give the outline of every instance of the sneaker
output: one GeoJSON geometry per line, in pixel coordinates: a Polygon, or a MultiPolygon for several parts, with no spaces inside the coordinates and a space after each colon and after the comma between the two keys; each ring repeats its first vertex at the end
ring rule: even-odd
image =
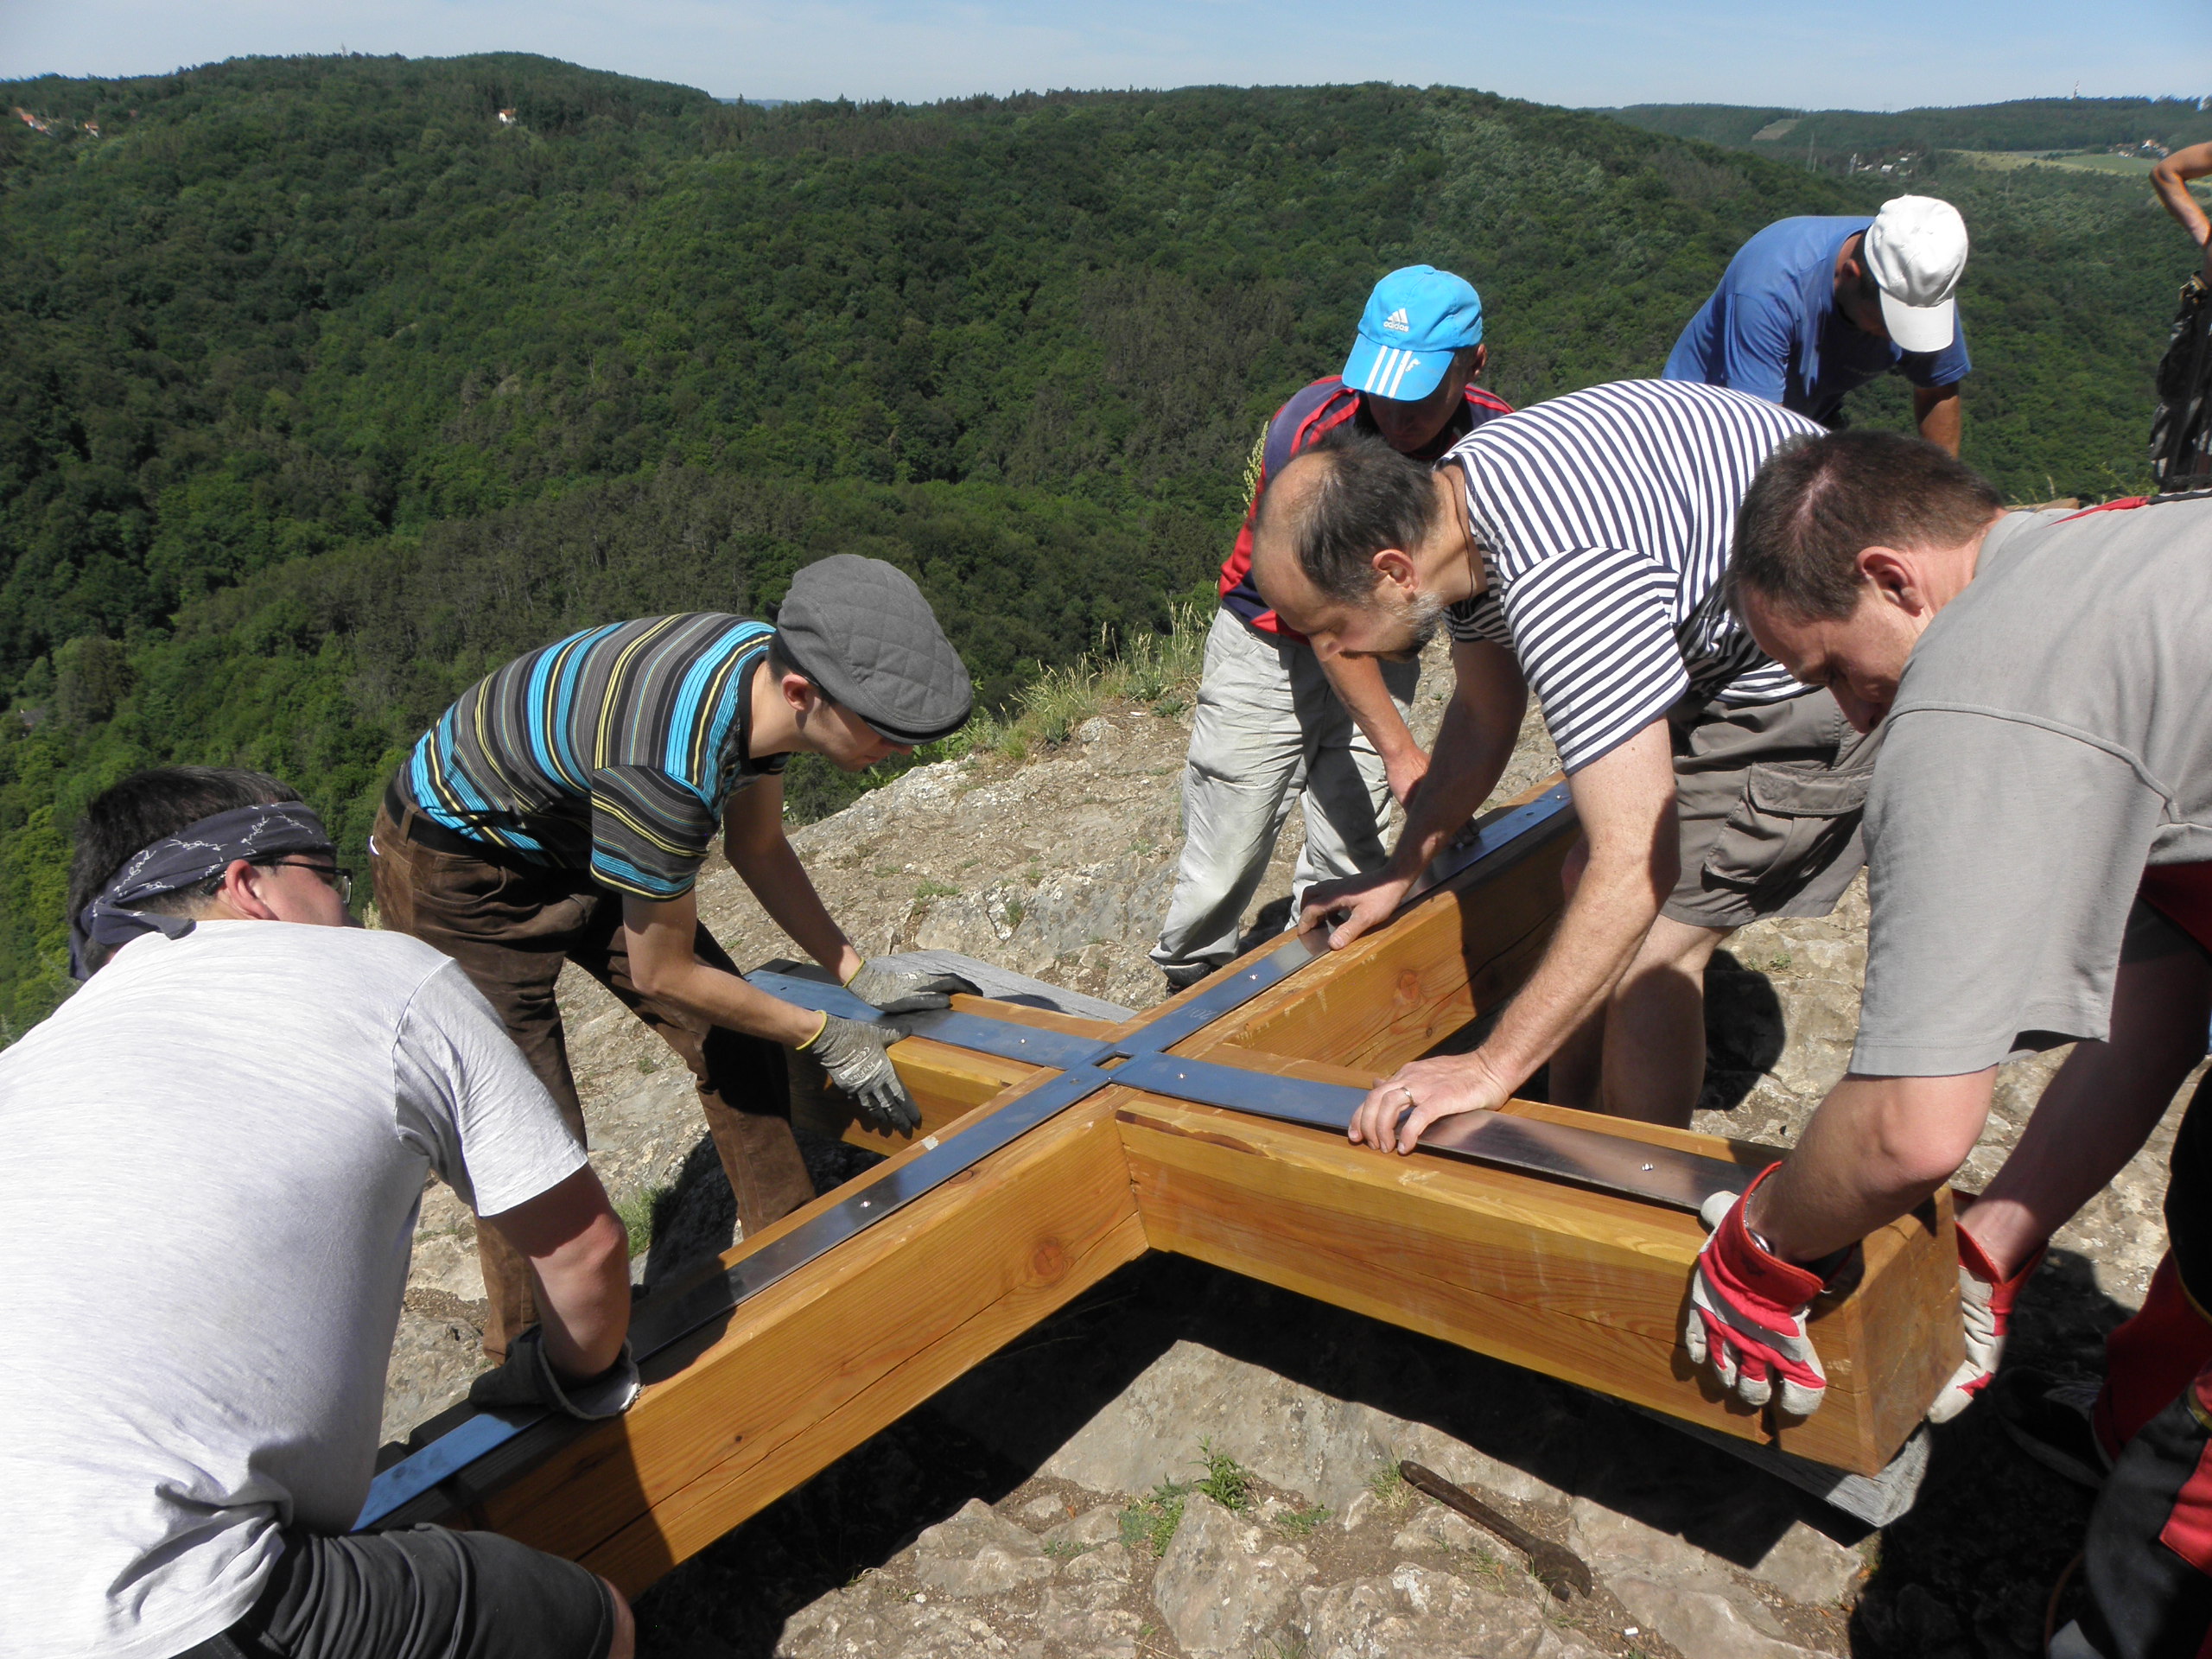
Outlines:
{"type": "Polygon", "coordinates": [[[1168,995],[1172,996],[1198,983],[1218,969],[1224,964],[1210,963],[1171,965],[1160,965],[1168,995]]]}
{"type": "Polygon", "coordinates": [[[2091,1413],[2100,1389],[2096,1382],[2085,1380],[2059,1381],[2045,1373],[2025,1368],[2002,1371],[1991,1384],[1990,1392],[1999,1424],[2009,1439],[2029,1458],[2075,1484],[2093,1491],[2102,1485],[2111,1467],[2092,1429],[2091,1413]]]}

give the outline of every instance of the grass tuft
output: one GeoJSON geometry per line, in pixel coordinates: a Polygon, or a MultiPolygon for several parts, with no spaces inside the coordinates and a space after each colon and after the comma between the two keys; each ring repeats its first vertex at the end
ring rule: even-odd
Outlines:
{"type": "Polygon", "coordinates": [[[1395,1459],[1388,1459],[1378,1465],[1370,1478],[1368,1485],[1380,1511],[1387,1517],[1394,1521],[1401,1519],[1410,1511],[1416,1499],[1414,1489],[1402,1477],[1395,1459]]]}
{"type": "Polygon", "coordinates": [[[1118,651],[1103,632],[1097,649],[1073,666],[1048,669],[1020,692],[1006,711],[976,716],[955,741],[965,752],[993,752],[1017,762],[1066,743],[1084,722],[1116,703],[1139,703],[1167,718],[1181,715],[1195,699],[1211,615],[1190,606],[1177,606],[1167,633],[1139,633],[1122,641],[1118,651]]]}
{"type": "Polygon", "coordinates": [[[1199,1464],[1206,1471],[1204,1477],[1194,1484],[1194,1489],[1229,1511],[1240,1512],[1249,1507],[1252,1474],[1230,1457],[1214,1449],[1210,1440],[1201,1441],[1199,1464]]]}
{"type": "Polygon", "coordinates": [[[637,1189],[615,1205],[616,1212],[628,1231],[630,1256],[633,1258],[650,1249],[658,1214],[673,1194],[672,1186],[660,1185],[637,1189]]]}
{"type": "Polygon", "coordinates": [[[1279,1529],[1294,1538],[1309,1538],[1333,1514],[1329,1509],[1317,1505],[1290,1510],[1276,1517],[1274,1523],[1279,1529]]]}
{"type": "Polygon", "coordinates": [[[1120,1517],[1121,1539],[1127,1548],[1147,1549],[1154,1558],[1163,1555],[1179,1525],[1191,1487],[1187,1484],[1162,1481],[1148,1494],[1123,1511],[1120,1517]]]}

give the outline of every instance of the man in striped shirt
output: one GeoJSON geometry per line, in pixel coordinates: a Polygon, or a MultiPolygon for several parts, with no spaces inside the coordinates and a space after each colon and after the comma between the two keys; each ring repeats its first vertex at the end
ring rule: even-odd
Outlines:
{"type": "MultiPolygon", "coordinates": [[[[581,1143],[586,1134],[555,992],[563,964],[572,961],[599,980],[686,1061],[748,1235],[814,1197],[790,1123],[783,1048],[807,1049],[876,1128],[912,1130],[919,1118],[886,1056],[884,1028],[808,1011],[753,988],[698,919],[694,883],[717,832],[733,867],[784,931],[864,1000],[892,1013],[941,1006],[963,982],[864,963],[823,906],[783,831],[781,773],[791,753],[806,752],[855,772],[957,729],[971,710],[969,676],[912,580],[883,562],[843,554],[794,575],[776,626],[717,613],[651,618],[590,629],[524,655],[469,689],[421,739],[391,784],[371,840],[376,893],[384,922],[451,955],[499,1014],[581,1143]]],[[[532,1317],[530,1281],[521,1259],[488,1228],[478,1235],[490,1309],[484,1348],[496,1361],[532,1317]]]]}
{"type": "Polygon", "coordinates": [[[1300,925],[1336,949],[1389,918],[1427,864],[1489,795],[1510,755],[1529,690],[1535,690],[1573,791],[1585,838],[1569,868],[1572,898],[1546,957],[1490,1038],[1470,1055],[1411,1063],[1370,1095],[1353,1122],[1352,1138],[1408,1152],[1427,1124],[1447,1114],[1496,1106],[1548,1060],[1554,1100],[1656,1122],[1686,1125],[1702,1087],[1702,974],[1713,950],[1738,925],[1765,916],[1826,914],[1861,865],[1858,822],[1872,758],[1829,694],[1801,686],[1762,652],[1726,605],[1721,590],[1738,505],[1768,454],[1819,429],[1808,419],[1744,394],[1695,385],[1649,381],[1599,386],[1486,423],[1433,470],[1359,439],[1327,442],[1287,467],[1262,504],[1255,569],[1262,593],[1324,655],[1403,653],[1448,620],[1458,679],[1426,780],[1389,865],[1377,875],[1314,887],[1300,925]]]}
{"type": "Polygon", "coordinates": [[[1306,832],[1294,893],[1317,880],[1377,868],[1385,859],[1382,827],[1390,798],[1408,799],[1428,763],[1405,724],[1419,665],[1345,657],[1323,661],[1268,607],[1251,579],[1254,519],[1268,480],[1303,449],[1345,425],[1373,432],[1400,451],[1428,461],[1510,406],[1471,383],[1485,366],[1481,298],[1465,280],[1423,264],[1389,273],[1371,291],[1343,373],[1313,382],[1278,410],[1263,432],[1252,464],[1253,502],[1219,577],[1221,603],[1211,626],[1182,789],[1185,836],[1167,915],[1152,956],[1173,992],[1205,976],[1236,956],[1243,917],[1262,878],[1294,796],[1302,796],[1306,832]]]}

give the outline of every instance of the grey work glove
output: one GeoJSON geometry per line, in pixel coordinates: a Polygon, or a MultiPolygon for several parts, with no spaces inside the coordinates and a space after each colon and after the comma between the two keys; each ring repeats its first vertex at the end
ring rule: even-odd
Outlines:
{"type": "Polygon", "coordinates": [[[867,961],[845,987],[857,997],[884,1013],[894,1014],[945,1008],[952,994],[978,995],[978,987],[957,975],[906,969],[887,966],[880,960],[867,961]]]}
{"type": "Polygon", "coordinates": [[[906,1034],[897,1027],[872,1025],[831,1014],[814,1038],[801,1046],[822,1063],[834,1084],[853,1100],[866,1125],[880,1132],[909,1134],[920,1126],[921,1113],[897,1075],[886,1049],[906,1034]]]}
{"type": "Polygon", "coordinates": [[[542,1406],[589,1421],[622,1415],[637,1398],[642,1384],[626,1339],[615,1363],[599,1376],[582,1381],[563,1381],[554,1371],[543,1351],[543,1326],[532,1325],[514,1340],[501,1367],[477,1377],[467,1395],[471,1404],[488,1408],[542,1406]]]}

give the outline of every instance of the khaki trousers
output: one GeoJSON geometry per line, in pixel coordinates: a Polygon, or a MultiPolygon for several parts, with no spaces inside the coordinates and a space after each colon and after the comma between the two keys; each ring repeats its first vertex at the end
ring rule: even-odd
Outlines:
{"type": "MultiPolygon", "coordinates": [[[[620,896],[596,887],[585,874],[467,856],[408,840],[405,830],[418,815],[410,807],[402,823],[380,810],[372,835],[372,877],[384,925],[422,939],[455,960],[493,1008],[554,1099],[580,1145],[587,1140],[583,1113],[568,1059],[556,988],[563,965],[572,961],[601,982],[681,1057],[694,1076],[704,1116],[748,1236],[809,1202],[815,1195],[791,1129],[785,1052],[775,1043],[717,1027],[641,995],[629,976],[620,896]]],[[[536,1319],[528,1266],[493,1227],[479,1227],[478,1241],[490,1313],[483,1339],[487,1357],[503,1361],[510,1341],[536,1319]]],[[[698,960],[734,974],[736,967],[702,925],[694,940],[698,960]]]]}

